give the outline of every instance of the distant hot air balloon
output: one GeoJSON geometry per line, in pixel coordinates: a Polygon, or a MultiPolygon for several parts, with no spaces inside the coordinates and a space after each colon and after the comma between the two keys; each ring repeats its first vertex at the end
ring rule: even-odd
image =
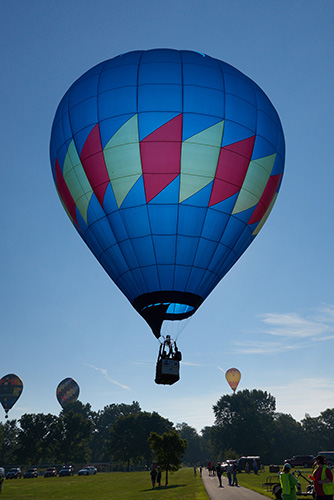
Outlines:
{"type": "Polygon", "coordinates": [[[50,144],[50,156],[54,181],[63,206],[79,234],[111,278],[149,325],[156,337],[160,337],[162,323],[166,320],[181,320],[191,316],[240,257],[260,231],[274,204],[280,187],[284,168],[285,146],[282,127],[277,112],[262,90],[249,78],[229,64],[200,53],[167,49],[157,49],[125,53],[99,64],[88,71],[73,84],[60,102],[53,123],[50,144]]]}
{"type": "Polygon", "coordinates": [[[231,368],[226,371],[225,377],[227,381],[234,393],[235,393],[236,390],[241,378],[241,374],[239,370],[235,368],[231,368]]]}
{"type": "Polygon", "coordinates": [[[21,379],[17,375],[13,374],[9,374],[1,378],[0,383],[0,401],[4,409],[6,414],[5,418],[8,418],[8,412],[14,405],[19,398],[23,390],[23,383],[21,379]]]}
{"type": "Polygon", "coordinates": [[[60,382],[57,388],[56,392],[56,396],[59,403],[63,408],[69,404],[74,403],[77,399],[79,395],[79,390],[80,392],[79,386],[75,380],[71,378],[66,378],[60,382]]]}

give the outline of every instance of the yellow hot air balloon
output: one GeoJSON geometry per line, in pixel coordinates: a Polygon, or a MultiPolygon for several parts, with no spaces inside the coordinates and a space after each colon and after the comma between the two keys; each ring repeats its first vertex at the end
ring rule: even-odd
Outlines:
{"type": "Polygon", "coordinates": [[[239,370],[236,368],[232,368],[228,369],[225,375],[225,377],[227,381],[234,393],[235,393],[236,390],[241,378],[241,374],[239,370]]]}

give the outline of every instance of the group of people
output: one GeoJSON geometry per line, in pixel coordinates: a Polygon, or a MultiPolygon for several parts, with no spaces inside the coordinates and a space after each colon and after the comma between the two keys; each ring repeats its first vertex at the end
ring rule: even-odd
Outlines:
{"type": "MultiPolygon", "coordinates": [[[[238,470],[238,466],[237,462],[228,462],[226,470],[228,481],[229,486],[234,486],[238,487],[237,474],[238,470]]],[[[222,476],[224,471],[222,466],[219,462],[215,465],[210,462],[209,461],[208,466],[209,475],[215,475],[215,471],[217,473],[217,477],[219,482],[219,487],[223,487],[222,482],[222,476]]]]}
{"type": "Polygon", "coordinates": [[[161,472],[160,467],[153,467],[150,472],[151,479],[152,485],[152,489],[156,488],[155,487],[156,482],[157,484],[159,489],[161,486],[161,476],[162,476],[161,472]]]}
{"type": "Polygon", "coordinates": [[[179,351],[175,341],[172,339],[170,335],[167,335],[165,340],[160,346],[158,359],[173,359],[179,361],[183,360],[182,359],[182,355],[180,351],[179,351]]]}
{"type": "MultiPolygon", "coordinates": [[[[312,474],[308,476],[314,482],[315,500],[333,500],[334,491],[333,474],[331,469],[327,465],[325,459],[322,455],[318,455],[315,460],[312,474]]],[[[282,496],[283,500],[297,500],[297,496],[296,494],[298,482],[297,480],[291,472],[291,465],[287,463],[283,466],[283,471],[280,473],[279,478],[282,489],[282,496]]]]}

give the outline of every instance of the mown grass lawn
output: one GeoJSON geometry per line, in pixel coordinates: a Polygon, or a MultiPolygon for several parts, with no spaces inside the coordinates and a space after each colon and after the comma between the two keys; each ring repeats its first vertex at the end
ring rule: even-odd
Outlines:
{"type": "MultiPolygon", "coordinates": [[[[247,474],[243,472],[243,473],[238,474],[238,483],[242,486],[246,487],[261,494],[273,499],[273,495],[271,491],[267,492],[266,489],[262,486],[268,479],[272,475],[272,482],[278,482],[277,473],[269,473],[269,467],[265,467],[263,472],[262,470],[258,475],[251,473],[247,474]]],[[[296,476],[298,480],[301,483],[302,491],[305,491],[308,483],[301,477],[296,476]]],[[[302,469],[302,473],[307,477],[311,472],[311,469],[302,469]]],[[[299,498],[311,498],[304,496],[299,496],[299,498]]],[[[279,468],[282,470],[282,467],[279,468]]]]}
{"type": "Polygon", "coordinates": [[[169,475],[169,486],[164,488],[164,473],[161,489],[156,488],[152,490],[149,472],[134,472],[124,473],[120,472],[102,473],[92,476],[82,476],[47,478],[4,480],[1,500],[9,499],[16,500],[131,500],[208,500],[200,475],[194,476],[193,468],[184,468],[169,475]]]}

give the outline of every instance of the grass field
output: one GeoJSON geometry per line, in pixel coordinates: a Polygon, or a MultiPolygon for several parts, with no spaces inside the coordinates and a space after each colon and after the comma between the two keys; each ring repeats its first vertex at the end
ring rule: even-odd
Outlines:
{"type": "MultiPolygon", "coordinates": [[[[268,493],[262,485],[264,483],[268,480],[269,476],[273,476],[273,481],[275,482],[278,474],[269,473],[269,467],[265,467],[264,471],[256,475],[252,473],[248,474],[244,473],[237,474],[239,484],[268,497],[272,499],[274,498],[272,493],[269,491],[268,493]]],[[[298,481],[301,483],[302,491],[305,491],[308,483],[301,477],[297,477],[298,481]]],[[[306,476],[311,473],[311,469],[302,469],[302,473],[306,476]]],[[[308,496],[298,496],[298,498],[311,498],[308,496]]]]}
{"type": "MultiPolygon", "coordinates": [[[[208,500],[206,493],[199,475],[195,477],[192,468],[184,468],[175,473],[169,474],[169,484],[167,488],[163,487],[152,490],[149,472],[134,472],[124,473],[120,472],[106,473],[99,473],[93,476],[82,476],[47,478],[5,480],[3,484],[1,500],[9,499],[14,500],[139,500],[208,500]]],[[[164,484],[164,473],[162,484],[164,484]]]]}

